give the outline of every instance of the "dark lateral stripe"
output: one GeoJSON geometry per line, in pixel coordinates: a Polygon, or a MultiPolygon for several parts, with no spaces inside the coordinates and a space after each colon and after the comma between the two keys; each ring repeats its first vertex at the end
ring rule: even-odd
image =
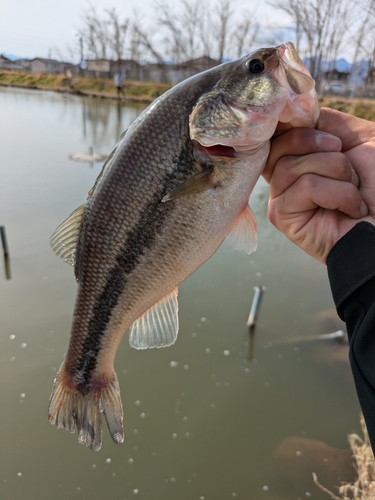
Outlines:
{"type": "Polygon", "coordinates": [[[141,213],[139,222],[135,228],[128,233],[126,240],[116,257],[117,264],[109,272],[106,284],[93,309],[93,314],[90,320],[87,334],[83,343],[81,359],[77,367],[80,377],[77,387],[83,395],[89,391],[88,383],[92,372],[95,370],[103,336],[111,317],[112,312],[117,304],[126,285],[128,275],[137,267],[141,255],[153,245],[156,235],[162,228],[166,219],[173,210],[175,205],[173,202],[163,203],[161,201],[165,195],[172,191],[177,185],[187,178],[192,175],[194,162],[192,142],[188,139],[179,157],[174,160],[176,168],[173,174],[166,174],[164,182],[160,189],[154,194],[150,202],[141,213]]]}

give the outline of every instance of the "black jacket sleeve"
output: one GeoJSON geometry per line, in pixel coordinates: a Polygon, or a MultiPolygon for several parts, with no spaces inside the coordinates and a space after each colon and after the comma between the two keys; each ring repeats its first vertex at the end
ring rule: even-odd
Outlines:
{"type": "Polygon", "coordinates": [[[359,400],[366,423],[373,451],[375,452],[375,226],[367,222],[360,222],[356,226],[337,242],[329,254],[327,260],[327,269],[334,301],[340,318],[346,323],[349,340],[349,358],[359,400]]]}

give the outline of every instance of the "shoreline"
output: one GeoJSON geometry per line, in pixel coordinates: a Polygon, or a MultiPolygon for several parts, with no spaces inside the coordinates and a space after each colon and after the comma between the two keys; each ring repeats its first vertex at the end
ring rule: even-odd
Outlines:
{"type": "Polygon", "coordinates": [[[52,91],[95,98],[116,100],[121,102],[150,103],[173,86],[171,84],[148,82],[129,80],[125,80],[122,87],[123,95],[118,95],[117,90],[111,79],[82,77],[80,76],[68,77],[64,75],[46,74],[36,74],[24,72],[0,70],[0,86],[47,91],[52,91]]]}
{"type": "MultiPolygon", "coordinates": [[[[80,76],[68,77],[64,75],[38,74],[14,71],[0,70],[0,86],[58,92],[101,99],[109,99],[124,102],[149,104],[173,86],[172,84],[127,80],[123,81],[123,95],[118,96],[114,83],[110,79],[84,77],[80,76]]],[[[335,109],[368,120],[375,121],[375,100],[368,98],[356,98],[352,99],[338,96],[327,96],[318,98],[321,106],[335,109]]]]}

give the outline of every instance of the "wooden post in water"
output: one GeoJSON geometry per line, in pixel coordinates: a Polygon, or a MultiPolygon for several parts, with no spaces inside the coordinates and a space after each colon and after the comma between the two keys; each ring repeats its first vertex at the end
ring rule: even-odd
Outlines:
{"type": "Polygon", "coordinates": [[[254,295],[253,300],[247,322],[246,324],[249,330],[249,338],[247,354],[247,360],[253,360],[254,347],[255,339],[255,328],[261,301],[263,294],[267,287],[255,286],[254,289],[254,295]]]}
{"type": "Polygon", "coordinates": [[[0,235],[3,249],[4,263],[5,273],[6,279],[11,280],[10,261],[9,251],[8,247],[5,226],[0,226],[0,235]]]}

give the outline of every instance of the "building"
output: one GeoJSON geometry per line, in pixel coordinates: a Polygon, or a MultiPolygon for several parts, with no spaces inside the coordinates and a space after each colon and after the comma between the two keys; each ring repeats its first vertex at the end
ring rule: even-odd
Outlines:
{"type": "Polygon", "coordinates": [[[22,64],[21,60],[12,60],[3,55],[0,54],[0,69],[11,70],[22,70],[25,68],[22,64]]]}
{"type": "Polygon", "coordinates": [[[110,74],[112,77],[117,74],[122,75],[123,79],[134,80],[140,80],[140,64],[134,60],[124,59],[120,59],[115,61],[110,61],[110,74]]]}
{"type": "Polygon", "coordinates": [[[67,64],[53,59],[41,58],[38,57],[30,60],[30,71],[33,73],[41,73],[60,74],[65,74],[67,64]]]}

